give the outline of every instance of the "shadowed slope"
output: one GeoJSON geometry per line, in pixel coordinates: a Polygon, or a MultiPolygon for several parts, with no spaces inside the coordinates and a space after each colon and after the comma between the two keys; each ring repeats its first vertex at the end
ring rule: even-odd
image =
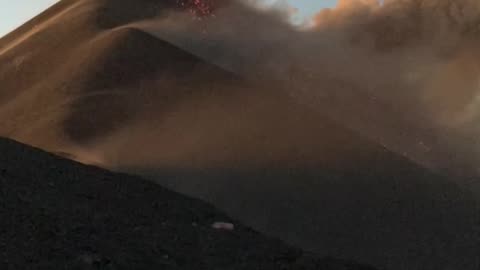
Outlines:
{"type": "Polygon", "coordinates": [[[380,268],[393,269],[476,269],[480,262],[477,253],[480,247],[479,214],[478,200],[472,197],[471,193],[458,187],[454,181],[429,172],[400,158],[388,158],[384,155],[379,155],[376,161],[369,160],[371,166],[346,167],[339,169],[317,167],[311,170],[293,169],[274,169],[270,168],[245,170],[166,170],[136,167],[131,172],[144,175],[178,191],[196,196],[211,202],[255,228],[267,234],[280,237],[288,242],[319,253],[369,263],[380,268]]]}
{"type": "Polygon", "coordinates": [[[64,160],[38,150],[4,139],[0,139],[0,190],[2,194],[0,201],[0,251],[0,268],[5,269],[182,269],[279,269],[365,270],[373,268],[330,259],[320,260],[275,240],[266,238],[235,222],[235,230],[230,232],[215,230],[210,225],[217,221],[232,221],[228,217],[203,202],[187,198],[135,177],[114,173],[64,160]]]}
{"type": "Polygon", "coordinates": [[[70,114],[63,122],[65,132],[72,140],[78,143],[84,143],[124,126],[126,121],[147,110],[146,103],[154,101],[157,111],[156,116],[160,116],[162,110],[175,106],[181,99],[189,99],[202,94],[214,94],[218,89],[210,90],[214,83],[234,84],[237,80],[230,74],[220,69],[202,62],[192,55],[178,49],[172,45],[157,39],[141,31],[129,28],[121,28],[116,30],[100,35],[83,47],[78,53],[84,56],[82,60],[71,65],[72,69],[79,66],[84,67],[83,71],[78,72],[66,87],[79,92],[79,98],[72,103],[70,109],[70,114]],[[91,114],[98,116],[92,120],[91,114]]]}

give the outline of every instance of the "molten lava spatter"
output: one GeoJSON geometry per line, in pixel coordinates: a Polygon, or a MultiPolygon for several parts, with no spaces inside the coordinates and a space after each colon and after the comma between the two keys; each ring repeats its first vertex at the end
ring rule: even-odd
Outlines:
{"type": "Polygon", "coordinates": [[[213,15],[214,8],[216,5],[215,6],[215,1],[209,0],[177,0],[178,5],[184,7],[190,12],[196,16],[200,17],[211,16],[213,15]]]}

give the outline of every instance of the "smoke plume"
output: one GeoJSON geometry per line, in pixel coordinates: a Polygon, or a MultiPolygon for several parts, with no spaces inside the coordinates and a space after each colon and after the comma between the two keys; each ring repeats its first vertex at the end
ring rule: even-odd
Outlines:
{"type": "MultiPolygon", "coordinates": [[[[208,11],[201,14],[175,11],[147,21],[137,22],[131,25],[155,35],[241,76],[253,85],[287,93],[299,103],[315,111],[321,112],[394,151],[431,168],[466,174],[476,173],[479,146],[476,138],[480,131],[477,125],[479,118],[479,58],[480,4],[473,0],[340,0],[335,8],[321,10],[312,20],[300,25],[291,24],[291,7],[279,4],[270,9],[260,5],[256,0],[222,2],[222,5],[209,5],[208,11]]],[[[129,126],[130,134],[135,133],[129,126]]]]}

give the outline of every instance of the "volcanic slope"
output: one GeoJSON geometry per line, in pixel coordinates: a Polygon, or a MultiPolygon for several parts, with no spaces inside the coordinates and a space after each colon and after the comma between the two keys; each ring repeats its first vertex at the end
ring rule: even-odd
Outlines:
{"type": "Polygon", "coordinates": [[[134,28],[135,22],[162,15],[174,6],[172,1],[123,1],[63,0],[41,15],[0,40],[0,134],[49,151],[63,154],[86,163],[94,163],[112,169],[142,174],[179,191],[205,199],[256,229],[321,254],[350,259],[392,269],[478,269],[480,246],[478,232],[479,211],[477,200],[454,179],[444,178],[423,168],[296,103],[286,94],[269,87],[252,86],[234,75],[164,41],[134,28]]]}
{"type": "Polygon", "coordinates": [[[1,134],[55,152],[73,152],[68,147],[88,144],[102,139],[120,129],[136,130],[146,125],[166,138],[154,143],[163,151],[161,163],[166,166],[183,167],[245,166],[276,163],[326,161],[325,152],[333,156],[360,155],[381,150],[350,143],[357,136],[340,129],[322,117],[310,116],[308,111],[290,100],[287,95],[267,88],[261,90],[246,85],[233,75],[205,62],[194,56],[150,35],[128,26],[135,14],[153,8],[148,0],[132,8],[125,4],[124,10],[132,10],[133,16],[122,15],[123,9],[106,1],[63,1],[44,14],[1,40],[0,70],[1,82],[0,105],[1,134]],[[190,125],[192,114],[209,119],[200,119],[196,125],[190,125]],[[310,127],[298,120],[315,122],[310,127]],[[330,140],[315,140],[314,137],[328,137],[330,140]],[[195,158],[208,152],[210,157],[195,158]],[[177,136],[179,131],[190,136],[177,136]],[[275,136],[265,136],[275,132],[275,136]]]}
{"type": "Polygon", "coordinates": [[[0,147],[2,154],[0,158],[0,216],[2,220],[0,227],[0,266],[4,269],[219,269],[313,269],[334,270],[338,269],[361,270],[374,269],[369,267],[327,258],[319,259],[276,240],[265,237],[238,223],[204,202],[188,198],[136,177],[113,173],[94,167],[82,165],[6,139],[0,138],[0,147]],[[216,230],[211,225],[218,221],[231,222],[236,226],[233,231],[216,230]]]}

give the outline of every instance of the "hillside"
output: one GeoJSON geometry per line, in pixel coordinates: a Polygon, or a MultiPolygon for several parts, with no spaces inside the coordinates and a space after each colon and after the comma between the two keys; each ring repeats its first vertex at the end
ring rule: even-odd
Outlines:
{"type": "MultiPolygon", "coordinates": [[[[298,166],[290,163],[309,162],[311,167],[325,162],[335,166],[346,155],[360,155],[357,161],[367,163],[368,154],[384,151],[381,147],[355,141],[358,136],[296,103],[285,93],[271,89],[261,89],[247,85],[234,75],[206,62],[183,50],[129,26],[115,24],[114,28],[103,29],[98,20],[113,17],[123,10],[117,6],[99,14],[108,1],[70,1],[58,4],[68,6],[43,21],[39,19],[36,28],[23,34],[21,28],[4,38],[0,44],[8,43],[12,36],[29,36],[25,40],[7,50],[0,57],[3,64],[0,99],[5,101],[0,109],[1,134],[55,152],[72,152],[71,148],[88,148],[92,142],[117,140],[128,129],[133,142],[145,140],[144,136],[158,136],[167,138],[155,140],[155,147],[163,152],[153,151],[157,158],[167,159],[156,165],[178,167],[232,167],[247,167],[253,165],[298,166]],[[194,158],[207,152],[213,157],[194,158]],[[328,137],[328,140],[315,140],[316,137],[328,137]],[[325,156],[326,151],[338,157],[325,156]],[[144,126],[149,126],[149,132],[144,132],[144,126]],[[192,134],[186,137],[177,133],[192,134]],[[52,67],[46,74],[45,67],[52,67]]],[[[142,10],[132,9],[133,16],[142,10]]],[[[142,9],[149,9],[149,0],[142,9]]]]}
{"type": "Polygon", "coordinates": [[[0,190],[2,195],[0,201],[0,268],[5,269],[215,269],[310,269],[334,270],[339,269],[366,270],[371,268],[331,259],[319,259],[272,239],[266,238],[234,221],[209,205],[198,200],[190,199],[133,176],[112,173],[98,168],[81,165],[6,139],[0,139],[0,190]],[[235,229],[231,231],[216,230],[210,226],[217,221],[234,223],[235,229]]]}

